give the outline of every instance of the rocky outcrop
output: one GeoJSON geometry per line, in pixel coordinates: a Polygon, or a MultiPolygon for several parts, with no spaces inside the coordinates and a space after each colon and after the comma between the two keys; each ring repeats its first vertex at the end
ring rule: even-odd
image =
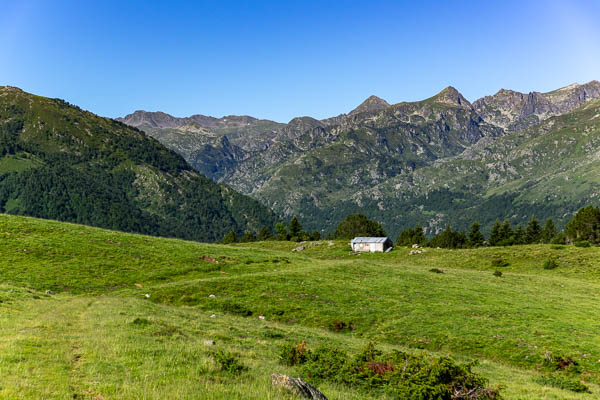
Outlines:
{"type": "Polygon", "coordinates": [[[526,94],[510,90],[502,89],[492,96],[486,96],[474,102],[473,107],[485,121],[500,127],[508,131],[520,130],[538,124],[544,120],[553,116],[561,115],[574,109],[588,101],[600,97],[600,82],[592,81],[584,85],[574,84],[548,93],[532,92],[526,94]]]}
{"type": "Polygon", "coordinates": [[[322,400],[327,400],[327,397],[317,389],[317,388],[300,378],[296,378],[281,374],[272,374],[270,378],[273,386],[281,388],[305,399],[322,400]]]}

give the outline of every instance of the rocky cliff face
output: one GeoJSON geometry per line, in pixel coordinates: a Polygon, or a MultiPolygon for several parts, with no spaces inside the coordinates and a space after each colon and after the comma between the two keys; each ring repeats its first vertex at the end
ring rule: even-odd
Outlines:
{"type": "Polygon", "coordinates": [[[592,81],[583,85],[573,84],[563,88],[547,93],[532,92],[528,94],[502,89],[493,96],[487,96],[474,102],[473,106],[483,119],[508,131],[520,130],[537,124],[550,117],[560,115],[570,111],[587,101],[600,97],[600,82],[592,81]]]}

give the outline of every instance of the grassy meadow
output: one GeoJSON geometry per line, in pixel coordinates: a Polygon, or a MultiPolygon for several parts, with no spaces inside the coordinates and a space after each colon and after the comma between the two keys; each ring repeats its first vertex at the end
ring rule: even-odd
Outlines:
{"type": "MultiPolygon", "coordinates": [[[[226,246],[148,237],[38,219],[0,215],[0,399],[293,399],[291,395],[273,388],[268,377],[274,372],[298,375],[296,370],[279,362],[279,349],[283,344],[305,341],[310,346],[327,345],[356,353],[370,341],[386,351],[396,349],[435,356],[449,355],[461,362],[480,360],[474,371],[488,378],[491,386],[501,386],[504,399],[591,399],[600,398],[600,249],[569,246],[537,245],[457,250],[427,249],[424,254],[409,255],[409,248],[398,248],[390,253],[353,255],[347,243],[324,241],[308,243],[305,251],[291,252],[298,244],[287,242],[259,242],[226,246]],[[592,393],[578,393],[542,384],[547,354],[575,359],[581,370],[576,379],[586,384],[592,393]],[[220,370],[210,353],[221,349],[237,354],[247,370],[236,376],[220,370]],[[548,258],[556,261],[556,269],[543,269],[548,258]],[[214,339],[216,346],[204,344],[214,339]]],[[[330,399],[376,399],[392,397],[325,382],[318,387],[330,399]]]]}

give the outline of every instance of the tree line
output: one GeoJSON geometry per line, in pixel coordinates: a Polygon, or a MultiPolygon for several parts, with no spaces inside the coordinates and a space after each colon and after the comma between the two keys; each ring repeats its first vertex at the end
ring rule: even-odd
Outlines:
{"type": "MultiPolygon", "coordinates": [[[[472,223],[470,228],[467,232],[455,230],[449,225],[438,234],[428,237],[423,227],[419,225],[401,232],[395,242],[395,246],[408,246],[416,244],[422,246],[446,248],[472,248],[484,246],[506,246],[545,243],[562,244],[573,243],[584,246],[594,244],[600,244],[600,208],[593,206],[588,206],[579,210],[567,224],[563,231],[557,230],[552,219],[547,219],[542,227],[536,216],[532,216],[525,227],[520,224],[512,225],[507,218],[502,222],[498,219],[493,226],[488,238],[482,233],[480,224],[476,221],[472,223]]],[[[282,240],[297,241],[320,240],[322,235],[317,231],[309,233],[302,230],[302,225],[297,216],[293,216],[288,225],[280,221],[276,226],[274,234],[268,227],[262,227],[257,233],[247,232],[239,239],[233,230],[223,238],[222,243],[245,242],[271,240],[282,240]]],[[[338,224],[335,231],[327,234],[326,239],[351,239],[358,236],[377,237],[388,236],[380,223],[369,219],[363,214],[351,214],[338,224]]]]}

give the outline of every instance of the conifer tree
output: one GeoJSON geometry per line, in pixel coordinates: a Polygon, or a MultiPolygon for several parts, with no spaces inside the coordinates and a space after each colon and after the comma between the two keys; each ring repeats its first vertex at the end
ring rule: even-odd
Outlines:
{"type": "Polygon", "coordinates": [[[510,242],[512,243],[507,243],[507,245],[513,245],[511,244],[517,245],[526,244],[526,232],[522,227],[520,223],[519,223],[516,228],[512,236],[512,240],[510,242]]]}
{"type": "Polygon", "coordinates": [[[272,236],[271,230],[268,228],[264,226],[262,226],[259,230],[258,235],[257,237],[259,241],[264,241],[269,240],[272,236]]]}
{"type": "Polygon", "coordinates": [[[511,244],[510,242],[512,238],[513,234],[512,229],[510,223],[506,218],[500,228],[499,233],[500,240],[498,244],[506,246],[511,244]]]}
{"type": "Polygon", "coordinates": [[[541,238],[541,234],[542,232],[539,223],[536,218],[532,216],[528,224],[526,229],[525,242],[528,244],[539,243],[541,238]]]}
{"type": "Polygon", "coordinates": [[[472,225],[468,235],[468,245],[471,247],[478,247],[483,245],[484,241],[485,240],[483,235],[480,230],[480,225],[476,220],[472,225]]]}
{"type": "Polygon", "coordinates": [[[492,228],[490,236],[489,243],[492,246],[497,246],[501,240],[500,234],[501,226],[499,219],[496,219],[495,223],[492,228]]]}
{"type": "Polygon", "coordinates": [[[552,240],[557,234],[558,233],[553,223],[553,219],[547,219],[541,234],[541,239],[543,243],[550,243],[552,240]]]}
{"type": "Polygon", "coordinates": [[[290,222],[289,227],[289,232],[291,237],[294,238],[298,238],[300,235],[302,231],[302,226],[300,222],[296,216],[293,216],[290,222]]]}

